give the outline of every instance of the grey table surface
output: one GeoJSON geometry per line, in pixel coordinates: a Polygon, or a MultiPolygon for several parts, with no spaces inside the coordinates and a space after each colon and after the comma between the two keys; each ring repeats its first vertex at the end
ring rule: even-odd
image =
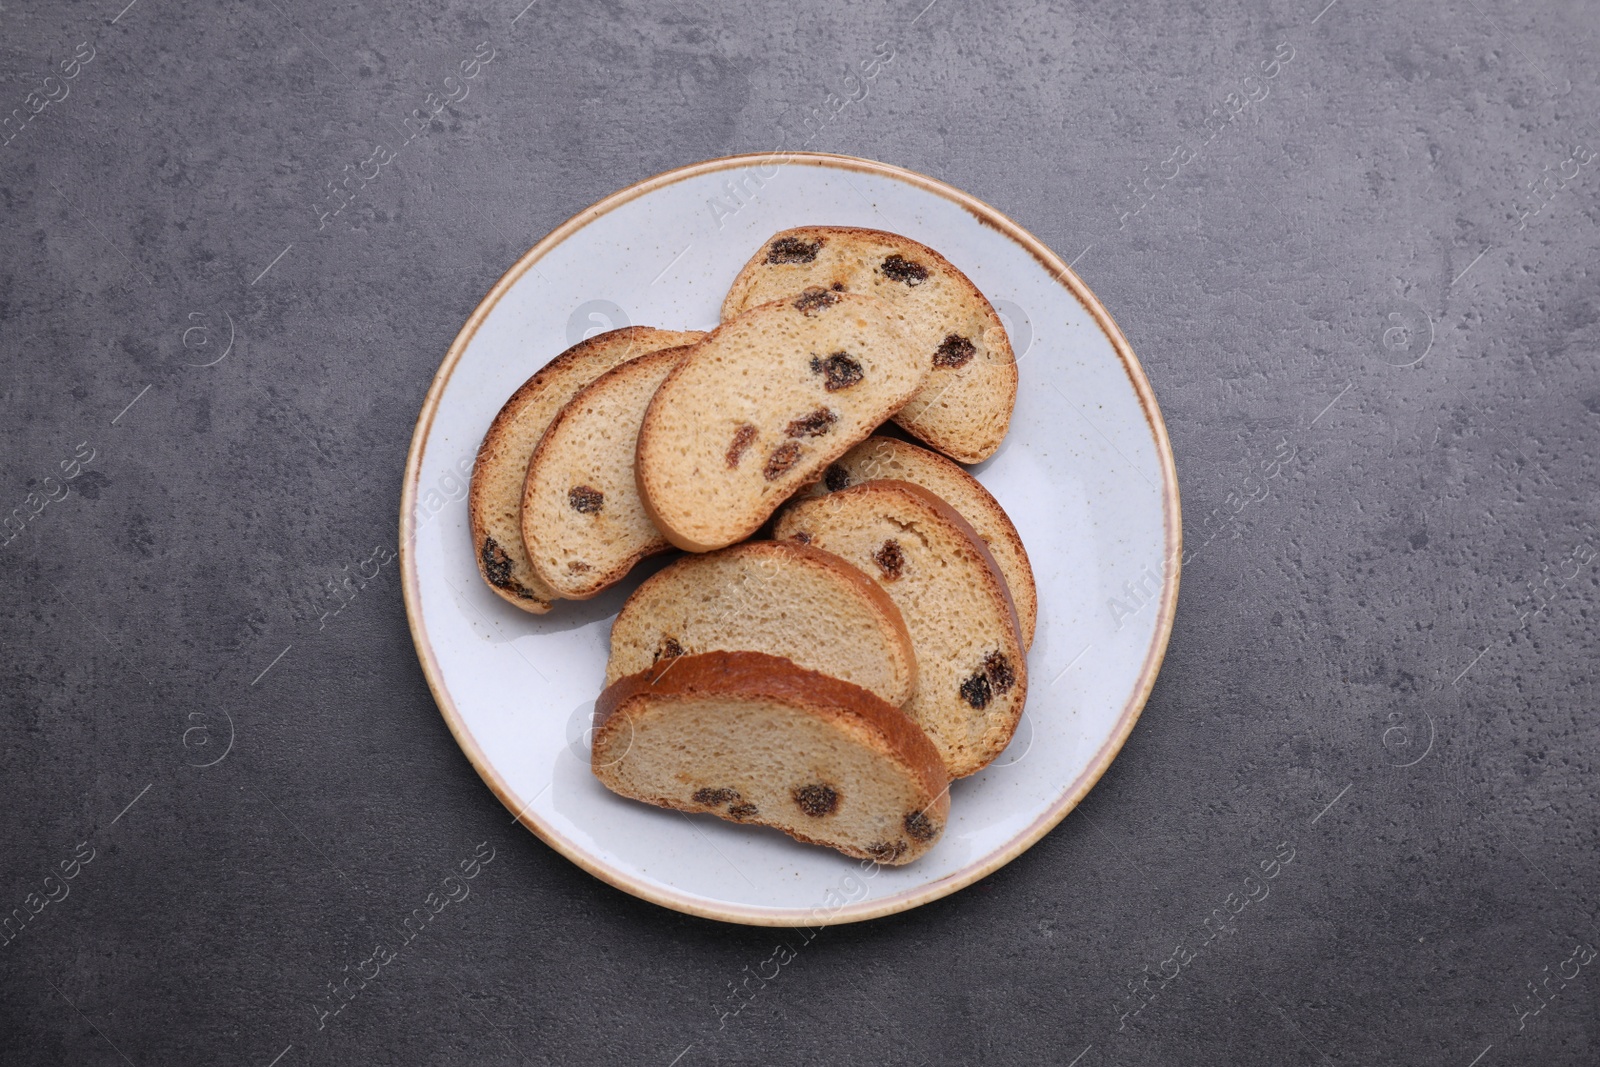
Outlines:
{"type": "Polygon", "coordinates": [[[849,4],[451,0],[433,4],[4,0],[0,12],[7,119],[0,156],[0,505],[26,518],[0,551],[1,1060],[6,1064],[1079,1064],[1592,1064],[1600,1060],[1595,696],[1600,309],[1594,67],[1600,20],[1592,4],[1465,0],[1399,7],[1360,0],[1148,5],[903,0],[849,4]],[[417,666],[392,565],[320,631],[312,613],[329,582],[396,541],[400,472],[421,398],[452,337],[490,285],[534,240],[603,195],[677,164],[780,144],[877,158],[938,177],[999,207],[1072,261],[1133,342],[1163,407],[1181,475],[1190,558],[1165,667],[1129,744],[1080,809],[1020,859],[963,892],[905,915],[806,935],[704,922],[646,904],[594,880],[509,820],[450,738],[417,666]],[[329,185],[406,136],[406,117],[465,89],[334,219],[329,185]],[[401,955],[380,967],[372,952],[464,862],[476,875],[401,955]],[[1260,495],[1253,477],[1286,440],[1296,456],[1260,495]],[[889,52],[864,98],[846,73],[889,52]]]}

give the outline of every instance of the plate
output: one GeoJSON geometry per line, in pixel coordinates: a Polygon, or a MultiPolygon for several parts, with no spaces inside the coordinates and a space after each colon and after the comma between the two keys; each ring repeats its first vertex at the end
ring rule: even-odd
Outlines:
{"type": "Polygon", "coordinates": [[[668,908],[730,922],[775,926],[816,926],[864,920],[905,910],[957,891],[1017,857],[1065,816],[1098,779],[1128,736],[1154,683],[1176,607],[1181,527],[1175,469],[1164,424],[1146,377],[1118,327],[1080,279],[1046,246],[992,207],[935,179],[881,163],[830,154],[740,155],[671,170],[617,192],[560,226],[517,261],[476,308],[447,353],[423,404],[408,457],[401,506],[403,596],[415,645],[435,699],[465,755],[515,818],[564,856],[614,886],[668,908]],[[484,588],[475,567],[465,499],[468,474],[483,434],[504,400],[538,367],[587,335],[628,324],[710,330],[735,273],[772,233],[801,224],[860,226],[899,232],[936,248],[974,280],[1002,314],[1019,358],[1021,385],[1009,436],[995,456],[972,470],[1010,513],[1033,560],[1040,603],[1027,709],[1012,745],[986,770],[953,784],[950,823],[935,849],[910,866],[881,867],[792,841],[777,831],[651,807],[610,794],[591,774],[587,761],[591,711],[602,682],[611,622],[625,597],[661,560],[594,600],[560,603],[545,617],[520,612],[484,588]]]}

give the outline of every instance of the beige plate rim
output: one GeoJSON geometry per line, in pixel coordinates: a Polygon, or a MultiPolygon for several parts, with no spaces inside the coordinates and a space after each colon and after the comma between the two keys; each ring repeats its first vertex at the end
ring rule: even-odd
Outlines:
{"type": "Polygon", "coordinates": [[[1081,801],[1119,752],[1145,705],[1164,657],[1175,616],[1181,557],[1181,514],[1175,463],[1164,422],[1146,375],[1119,327],[1084,282],[1049,248],[1013,220],[981,200],[926,175],[873,160],[837,154],[788,152],[743,154],[707,160],[666,171],[615,192],[560,225],[526,252],[497,282],[471,314],[450,347],[423,402],[407,457],[400,507],[400,547],[403,595],[410,630],[427,683],[453,736],[480,776],[523,826],[588,873],[632,895],[683,913],[739,924],[778,927],[834,925],[877,918],[905,911],[954,893],[1004,866],[1038,841],[1081,801]],[[543,256],[597,218],[646,193],[701,174],[778,163],[836,168],[891,177],[958,203],[984,224],[1011,238],[1034,256],[1083,307],[1110,340],[1133,386],[1154,437],[1161,466],[1166,559],[1158,618],[1141,671],[1113,732],[1062,798],[1004,845],[950,875],[907,892],[822,913],[820,909],[759,909],[730,905],[715,905],[641,881],[604,865],[529,812],[519,810],[513,794],[486,757],[455,707],[423,625],[414,538],[414,518],[424,447],[444,389],[479,326],[513,284],[543,256]]]}

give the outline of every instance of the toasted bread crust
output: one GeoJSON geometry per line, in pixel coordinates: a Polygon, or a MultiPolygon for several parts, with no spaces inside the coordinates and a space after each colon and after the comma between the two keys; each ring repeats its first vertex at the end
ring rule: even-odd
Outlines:
{"type": "Polygon", "coordinates": [[[857,265],[840,262],[831,254],[850,243],[894,249],[903,269],[892,275],[910,290],[935,273],[956,289],[962,307],[977,315],[978,329],[950,328],[962,318],[959,314],[926,316],[926,328],[920,338],[932,371],[922,390],[895,416],[895,421],[915,436],[962,463],[978,463],[994,454],[1007,432],[1016,397],[1018,378],[1016,359],[1004,326],[986,297],[967,276],[936,250],[900,234],[858,227],[808,226],[784,230],[765,241],[736,277],[723,304],[722,317],[726,321],[759,301],[766,301],[809,286],[840,286],[847,292],[868,292],[887,297],[901,289],[875,285],[876,276],[857,265]],[[798,250],[811,249],[811,258],[772,257],[780,245],[798,250]],[[946,350],[940,342],[953,337],[966,347],[946,350]]]}
{"type": "Polygon", "coordinates": [[[875,436],[858,445],[828,469],[824,477],[806,491],[808,495],[819,495],[868,480],[896,478],[922,486],[942,499],[971,522],[992,552],[1006,582],[1019,618],[1025,648],[1032,648],[1037,618],[1037,589],[1026,549],[1009,515],[989,491],[965,469],[941,454],[896,438],[875,436]],[[895,474],[894,467],[907,468],[895,474]]]}
{"type": "Polygon", "coordinates": [[[522,384],[504,404],[492,422],[478,451],[467,502],[474,555],[482,578],[499,597],[522,609],[539,615],[549,611],[557,595],[534,574],[523,545],[516,514],[520,509],[520,495],[514,495],[509,505],[498,494],[503,487],[514,483],[519,494],[529,457],[552,419],[573,393],[615,365],[644,352],[692,343],[705,335],[695,331],[669,331],[635,325],[590,337],[559,354],[522,384]]]}
{"type": "MultiPolygon", "coordinates": [[[[586,401],[626,384],[627,379],[656,374],[681,362],[693,346],[687,345],[648,352],[616,365],[579,390],[550,423],[527,465],[522,498],[522,539],[534,572],[544,584],[565,599],[590,599],[623,578],[642,559],[671,549],[671,544],[655,530],[633,530],[635,550],[602,571],[585,571],[580,579],[550,569],[542,554],[533,550],[542,543],[544,532],[537,526],[541,517],[536,496],[543,480],[555,476],[553,467],[560,458],[556,453],[564,442],[562,430],[585,419],[586,401]]],[[[635,452],[630,442],[626,456],[631,463],[635,452]]],[[[630,470],[627,489],[636,489],[630,470]]]]}
{"type": "MultiPolygon", "coordinates": [[[[767,560],[778,566],[796,566],[823,570],[847,586],[879,621],[879,631],[892,637],[892,646],[889,653],[894,663],[894,674],[905,679],[905,689],[891,703],[903,702],[916,690],[917,660],[901,611],[879,584],[842,558],[817,548],[793,542],[771,541],[748,541],[723,549],[720,553],[735,553],[743,560],[767,560]]],[[[678,581],[680,568],[696,566],[695,560],[712,558],[713,554],[686,557],[647,579],[624,604],[612,626],[612,655],[615,664],[619,639],[645,626],[636,617],[656,601],[658,595],[678,581]]],[[[617,682],[614,665],[608,664],[607,680],[617,682]]]]}
{"type": "Polygon", "coordinates": [[[595,703],[597,742],[611,720],[632,699],[644,693],[660,696],[703,694],[730,695],[749,694],[813,709],[831,718],[856,718],[884,736],[887,748],[903,755],[931,793],[942,793],[949,781],[938,752],[926,735],[902,710],[847,682],[796,666],[786,659],[755,652],[708,652],[684,657],[625,678],[605,689],[595,703]]]}
{"type": "MultiPolygon", "coordinates": [[[[771,701],[802,710],[870,741],[873,746],[911,771],[932,800],[922,811],[941,828],[949,821],[949,778],[937,749],[920,728],[900,710],[859,687],[795,665],[787,659],[753,652],[712,652],[679,658],[620,680],[605,689],[595,703],[594,774],[610,786],[605,770],[612,745],[624,734],[630,716],[642,715],[659,702],[706,697],[745,698],[771,701]]],[[[887,860],[831,842],[821,842],[783,827],[776,827],[800,841],[825,844],[854,856],[891,863],[908,862],[921,852],[887,860]]],[[[649,802],[686,811],[707,810],[667,797],[649,798],[649,802]]]]}

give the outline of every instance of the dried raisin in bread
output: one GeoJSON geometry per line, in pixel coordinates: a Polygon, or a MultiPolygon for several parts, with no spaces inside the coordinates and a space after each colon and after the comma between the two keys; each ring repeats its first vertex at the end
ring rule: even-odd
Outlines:
{"type": "Polygon", "coordinates": [[[779,515],[775,535],[833,552],[877,579],[902,612],[918,659],[918,688],[904,709],[930,735],[953,779],[969,775],[985,766],[1006,747],[1020,718],[1027,689],[1025,654],[1010,594],[993,558],[974,529],[952,507],[924,488],[898,480],[878,480],[789,504],[779,515]]]}
{"type": "Polygon", "coordinates": [[[827,468],[823,478],[805,491],[812,496],[875,479],[898,479],[924,487],[945,501],[973,526],[994,557],[1016,606],[1025,648],[1032,648],[1037,614],[1037,595],[1035,581],[1025,547],[1008,515],[990,493],[966,470],[939,454],[895,438],[876,436],[864,441],[827,468]]]}
{"type": "Polygon", "coordinates": [[[801,668],[784,659],[753,652],[714,652],[676,658],[607,686],[597,701],[592,770],[605,786],[622,795],[667,808],[715,814],[727,820],[774,827],[803,842],[826,845],[854,857],[897,866],[915,860],[934,845],[949,819],[948,779],[936,748],[904,712],[855,685],[801,668]]]}
{"type": "Polygon", "coordinates": [[[759,528],[776,507],[896,411],[919,387],[927,371],[906,340],[903,311],[871,297],[816,289],[787,300],[763,305],[722,324],[669,376],[648,407],[638,439],[637,473],[642,494],[656,526],[677,546],[698,553],[744,539],[759,528]]]}
{"type": "Polygon", "coordinates": [[[618,365],[579,391],[551,422],[528,464],[521,508],[522,541],[538,579],[562,598],[586,600],[618,581],[642,558],[671,548],[651,521],[639,498],[634,469],[634,457],[640,419],[659,386],[693,349],[689,346],[647,353],[618,365]]]}
{"type": "Polygon", "coordinates": [[[678,560],[643,583],[623,606],[612,627],[605,681],[608,685],[663,660],[710,651],[755,651],[786,658],[799,666],[858,685],[897,707],[915,691],[916,659],[899,609],[874,581],[833,554],[792,542],[753,541],[678,560]]]}
{"type": "Polygon", "coordinates": [[[986,298],[962,272],[933,249],[900,235],[869,229],[816,226],[786,230],[772,237],[738,274],[723,305],[724,321],[756,305],[788,296],[810,287],[866,293],[894,303],[909,313],[914,343],[932,372],[918,394],[895,416],[895,421],[914,435],[962,463],[976,463],[994,454],[1007,431],[1016,397],[1018,374],[1015,358],[1003,324],[986,298]]]}
{"type": "Polygon", "coordinates": [[[557,594],[538,579],[529,562],[521,539],[520,509],[528,461],[552,419],[577,391],[613,366],[649,351],[691,344],[705,335],[697,332],[666,331],[647,327],[630,327],[597,335],[564,351],[527,380],[507,401],[493,421],[478,452],[469,494],[469,516],[474,552],[482,578],[499,596],[530,613],[547,613],[557,594]]]}

